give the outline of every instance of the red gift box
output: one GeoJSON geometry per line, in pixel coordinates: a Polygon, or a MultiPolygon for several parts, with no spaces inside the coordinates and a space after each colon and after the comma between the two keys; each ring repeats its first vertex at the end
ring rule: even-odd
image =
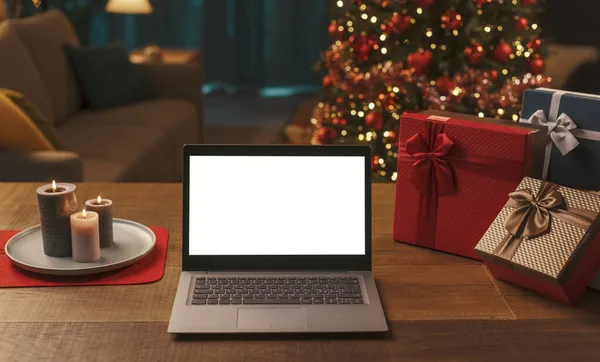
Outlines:
{"type": "Polygon", "coordinates": [[[404,113],[401,119],[398,152],[398,162],[393,236],[395,240],[480,260],[474,248],[507,201],[508,193],[515,189],[524,176],[539,176],[541,172],[546,133],[543,128],[509,122],[451,113],[430,111],[421,113],[404,113]]]}
{"type": "Polygon", "coordinates": [[[530,178],[524,178],[515,191],[510,193],[509,199],[476,247],[476,252],[481,255],[486,265],[494,277],[511,283],[566,304],[573,305],[577,302],[598,268],[600,260],[600,217],[600,196],[590,193],[530,178]]]}

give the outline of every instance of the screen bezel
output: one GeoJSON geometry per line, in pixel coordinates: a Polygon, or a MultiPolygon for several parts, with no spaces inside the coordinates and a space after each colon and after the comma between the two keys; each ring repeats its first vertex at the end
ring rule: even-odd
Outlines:
{"type": "Polygon", "coordinates": [[[302,145],[184,145],[183,185],[182,266],[184,271],[196,271],[215,270],[226,271],[287,270],[366,270],[371,271],[371,246],[372,240],[371,229],[371,151],[369,146],[324,145],[320,146],[302,145]],[[185,201],[189,199],[189,172],[190,156],[216,156],[356,156],[364,157],[365,197],[365,255],[226,255],[222,256],[208,255],[189,255],[189,203],[185,201]]]}

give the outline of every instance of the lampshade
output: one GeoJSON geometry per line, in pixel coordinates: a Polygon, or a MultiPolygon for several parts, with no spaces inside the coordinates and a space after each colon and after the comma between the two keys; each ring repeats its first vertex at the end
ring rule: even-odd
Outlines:
{"type": "Polygon", "coordinates": [[[111,13],[132,14],[148,14],[152,12],[152,7],[149,0],[109,0],[106,6],[106,11],[111,13]]]}

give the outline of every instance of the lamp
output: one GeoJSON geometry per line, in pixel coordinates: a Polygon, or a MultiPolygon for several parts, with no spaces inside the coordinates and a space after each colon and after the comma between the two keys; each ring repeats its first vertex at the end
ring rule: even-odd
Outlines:
{"type": "MultiPolygon", "coordinates": [[[[106,12],[111,13],[141,15],[150,14],[153,10],[149,0],[109,0],[106,6],[106,12]]],[[[149,45],[144,48],[143,51],[146,61],[151,62],[160,62],[162,59],[162,50],[157,45],[149,45]]]]}
{"type": "Polygon", "coordinates": [[[106,11],[110,13],[131,14],[148,14],[152,12],[152,7],[149,0],[109,0],[106,6],[106,11]]]}

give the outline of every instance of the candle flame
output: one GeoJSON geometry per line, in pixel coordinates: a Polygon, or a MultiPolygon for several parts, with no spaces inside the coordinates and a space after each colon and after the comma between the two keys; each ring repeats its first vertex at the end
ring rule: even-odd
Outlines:
{"type": "Polygon", "coordinates": [[[52,189],[54,193],[57,189],[57,186],[55,180],[53,180],[52,183],[52,189]]]}
{"type": "Polygon", "coordinates": [[[102,200],[100,194],[97,198],[97,203],[100,204],[102,203],[102,200]]]}
{"type": "Polygon", "coordinates": [[[84,208],[82,212],[82,217],[85,218],[86,218],[86,211],[84,208]]]}

